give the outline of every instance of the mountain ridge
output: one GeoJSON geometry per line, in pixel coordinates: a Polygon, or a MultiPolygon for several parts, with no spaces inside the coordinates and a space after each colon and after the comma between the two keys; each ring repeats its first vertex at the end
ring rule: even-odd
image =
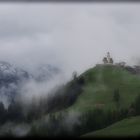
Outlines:
{"type": "Polygon", "coordinates": [[[1,96],[0,101],[4,103],[7,109],[8,104],[14,100],[16,95],[20,92],[20,88],[22,84],[30,80],[32,80],[36,82],[45,82],[50,80],[57,75],[61,73],[61,70],[58,68],[54,66],[50,65],[45,65],[38,67],[35,74],[28,71],[20,68],[9,63],[5,61],[0,61],[0,98],[1,96]]]}

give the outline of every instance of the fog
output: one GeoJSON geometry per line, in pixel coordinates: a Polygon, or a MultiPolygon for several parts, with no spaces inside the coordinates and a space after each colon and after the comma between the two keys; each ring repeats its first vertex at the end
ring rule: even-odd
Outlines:
{"type": "Polygon", "coordinates": [[[59,75],[56,75],[51,79],[47,81],[48,80],[44,81],[40,81],[40,82],[33,80],[35,79],[30,79],[25,82],[21,84],[19,93],[17,94],[19,95],[17,95],[15,100],[21,103],[25,106],[26,106],[26,107],[31,105],[33,100],[34,100],[34,102],[38,103],[38,99],[45,97],[49,94],[51,93],[51,94],[55,93],[55,92],[59,86],[63,85],[65,80],[61,80],[61,79],[65,79],[61,74],[57,74],[59,75]]]}
{"type": "Polygon", "coordinates": [[[140,34],[140,27],[139,29],[140,19],[139,15],[140,9],[140,3],[118,3],[113,4],[109,3],[64,3],[5,3],[1,3],[0,8],[0,60],[4,60],[28,69],[33,69],[38,65],[46,63],[47,64],[51,64],[60,67],[65,73],[69,78],[74,70],[79,73],[83,72],[88,68],[93,66],[97,63],[102,63],[102,58],[109,50],[115,62],[121,61],[125,61],[130,64],[134,64],[139,57],[139,46],[140,42],[139,38],[140,34]]]}
{"type": "MultiPolygon", "coordinates": [[[[79,74],[98,63],[102,63],[102,59],[106,54],[109,51],[115,62],[122,61],[128,62],[126,64],[132,65],[139,62],[139,56],[140,50],[139,46],[140,42],[139,38],[140,34],[140,19],[139,15],[140,9],[140,4],[136,3],[87,3],[23,3],[1,3],[0,8],[0,61],[7,61],[28,71],[31,73],[35,72],[37,67],[46,64],[50,64],[61,69],[61,75],[58,75],[47,84],[45,80],[42,84],[35,81],[29,80],[21,89],[20,94],[23,100],[22,94],[28,100],[35,96],[46,94],[55,86],[68,80],[70,80],[73,71],[77,71],[79,74]]],[[[8,102],[4,95],[2,99],[8,107],[8,102]]]]}
{"type": "MultiPolygon", "coordinates": [[[[75,70],[80,74],[89,68],[94,66],[98,63],[102,63],[102,59],[106,54],[109,51],[115,62],[124,61],[129,65],[140,64],[139,55],[140,57],[140,38],[139,40],[140,32],[140,15],[139,17],[140,9],[140,3],[64,3],[0,3],[0,61],[6,61],[17,67],[25,70],[33,75],[37,75],[37,68],[48,64],[58,68],[61,72],[57,74],[51,79],[48,81],[43,81],[39,82],[34,79],[30,78],[19,85],[9,84],[8,88],[4,86],[0,88],[0,99],[4,104],[5,108],[8,108],[9,101],[5,93],[10,93],[17,88],[19,92],[15,99],[24,105],[26,109],[31,102],[31,101],[37,98],[38,99],[43,96],[48,94],[56,87],[66,83],[66,82],[72,78],[72,74],[75,70]]],[[[18,136],[18,137],[26,135],[30,130],[30,126],[27,124],[15,124],[11,122],[8,122],[0,127],[0,136],[10,131],[14,135],[18,136]]],[[[70,132],[73,128],[74,124],[79,124],[79,118],[80,114],[77,112],[70,112],[63,121],[64,125],[67,125],[70,132]]],[[[102,74],[98,76],[100,81],[102,74]]],[[[106,88],[103,84],[101,88],[106,88]]],[[[95,91],[99,89],[95,89],[95,91]]]]}

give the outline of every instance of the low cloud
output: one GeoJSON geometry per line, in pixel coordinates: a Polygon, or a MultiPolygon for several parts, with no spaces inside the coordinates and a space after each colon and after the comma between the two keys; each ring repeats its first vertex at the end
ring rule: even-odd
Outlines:
{"type": "MultiPolygon", "coordinates": [[[[140,34],[140,27],[139,29],[140,19],[139,15],[140,9],[140,4],[107,4],[95,3],[91,4],[87,3],[79,4],[74,3],[66,4],[61,3],[59,4],[54,4],[45,3],[47,4],[22,3],[24,4],[16,3],[2,3],[0,6],[0,31],[0,60],[7,61],[24,69],[32,73],[33,73],[35,69],[43,64],[50,64],[62,69],[62,75],[57,77],[48,83],[38,83],[32,80],[29,81],[22,86],[20,96],[24,96],[27,102],[34,96],[42,95],[47,93],[57,85],[65,82],[70,79],[73,71],[77,71],[79,75],[87,69],[94,66],[97,63],[102,63],[102,59],[108,50],[110,51],[115,62],[122,61],[126,61],[129,65],[134,64],[138,60],[140,51],[139,46],[140,42],[139,38],[140,34]]],[[[3,97],[2,97],[5,102],[9,102],[3,97]]]]}
{"type": "Polygon", "coordinates": [[[61,3],[59,4],[48,4],[50,3],[42,4],[40,3],[36,4],[32,3],[30,4],[6,3],[0,5],[0,20],[1,24],[0,29],[1,30],[0,37],[0,59],[9,61],[17,64],[29,69],[34,69],[35,66],[44,63],[50,63],[62,67],[69,78],[72,72],[76,70],[80,73],[97,63],[101,63],[103,57],[107,51],[110,51],[116,61],[125,61],[128,63],[133,64],[134,62],[132,58],[139,55],[139,38],[140,33],[139,26],[140,22],[139,13],[139,9],[140,5],[135,3],[133,4],[100,4],[92,3],[94,4],[84,3],[78,4],[74,3],[66,4],[61,3]]]}
{"type": "Polygon", "coordinates": [[[52,92],[52,95],[55,90],[54,89],[58,87],[63,84],[64,84],[65,78],[60,74],[57,75],[53,75],[55,76],[51,79],[46,81],[42,81],[40,82],[36,81],[33,79],[31,79],[22,84],[18,95],[17,94],[16,100],[20,101],[20,103],[21,103],[25,106],[29,106],[32,102],[32,101],[36,99],[37,103],[39,101],[37,100],[43,97],[48,97],[46,96],[52,92]]]}

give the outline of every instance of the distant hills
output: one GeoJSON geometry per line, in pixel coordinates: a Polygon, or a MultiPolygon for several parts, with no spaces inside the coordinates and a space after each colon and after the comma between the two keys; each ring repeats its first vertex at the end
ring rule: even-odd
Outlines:
{"type": "Polygon", "coordinates": [[[0,101],[4,103],[6,107],[15,97],[17,93],[18,95],[19,89],[20,91],[20,86],[22,83],[32,79],[33,80],[39,82],[49,81],[52,78],[56,76],[56,75],[61,73],[61,70],[54,66],[50,65],[42,65],[37,68],[36,73],[31,73],[26,70],[20,68],[12,65],[12,64],[9,63],[4,61],[0,61],[0,101]]]}

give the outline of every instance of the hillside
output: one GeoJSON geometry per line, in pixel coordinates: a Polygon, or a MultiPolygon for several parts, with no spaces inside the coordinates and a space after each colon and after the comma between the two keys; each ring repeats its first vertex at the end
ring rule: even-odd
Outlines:
{"type": "MultiPolygon", "coordinates": [[[[88,70],[79,76],[73,74],[73,80],[72,80],[58,88],[55,92],[51,93],[47,96],[40,99],[37,107],[35,103],[31,105],[27,115],[24,117],[22,110],[17,103],[13,106],[18,108],[10,112],[12,116],[15,112],[13,120],[17,121],[17,112],[19,111],[18,117],[19,117],[18,123],[24,122],[29,125],[30,129],[27,136],[47,136],[51,137],[56,136],[76,136],[78,137],[88,133],[99,130],[104,129],[111,125],[129,117],[136,116],[140,115],[140,91],[139,93],[140,85],[140,76],[137,72],[133,74],[133,68],[125,69],[127,68],[115,65],[98,65],[88,70]],[[113,96],[117,94],[120,97],[113,96]]],[[[135,133],[135,127],[131,134],[135,133]]],[[[130,129],[133,129],[133,127],[130,126],[130,129]]],[[[137,122],[140,118],[138,117],[137,122]]],[[[118,131],[118,136],[120,136],[119,133],[118,131]]]]}
{"type": "Polygon", "coordinates": [[[139,116],[137,117],[133,117],[125,119],[103,129],[89,133],[85,135],[82,136],[84,137],[123,137],[123,136],[125,137],[132,136],[130,137],[135,136],[140,136],[140,118],[139,116]]]}
{"type": "Polygon", "coordinates": [[[106,110],[110,109],[112,110],[116,109],[116,104],[113,100],[113,94],[115,89],[117,89],[119,90],[120,98],[120,107],[123,108],[128,108],[130,105],[135,99],[139,93],[140,85],[140,76],[138,75],[133,74],[125,69],[124,68],[111,65],[99,65],[95,67],[90,69],[81,75],[80,77],[83,77],[85,81],[85,83],[83,87],[83,91],[79,96],[77,100],[72,106],[68,108],[69,111],[72,110],[83,112],[89,110],[91,110],[100,106],[104,109],[106,110]]]}
{"type": "MultiPolygon", "coordinates": [[[[50,112],[46,114],[44,119],[40,120],[32,125],[31,135],[52,136],[80,136],[90,132],[96,131],[107,127],[128,117],[135,115],[131,108],[132,103],[135,103],[139,96],[140,82],[140,78],[138,74],[132,73],[130,69],[128,70],[123,67],[118,66],[114,65],[98,65],[88,70],[79,76],[74,76],[74,79],[65,85],[63,90],[57,93],[55,98],[51,101],[53,105],[54,112],[50,112]],[[119,106],[114,100],[114,93],[116,89],[118,90],[120,95],[119,106]],[[53,127],[57,128],[53,132],[53,127]]],[[[139,115],[139,99],[136,109],[134,105],[136,115],[139,115]]],[[[139,121],[139,117],[137,120],[139,121]]],[[[118,134],[119,136],[119,131],[118,134]]]]}

